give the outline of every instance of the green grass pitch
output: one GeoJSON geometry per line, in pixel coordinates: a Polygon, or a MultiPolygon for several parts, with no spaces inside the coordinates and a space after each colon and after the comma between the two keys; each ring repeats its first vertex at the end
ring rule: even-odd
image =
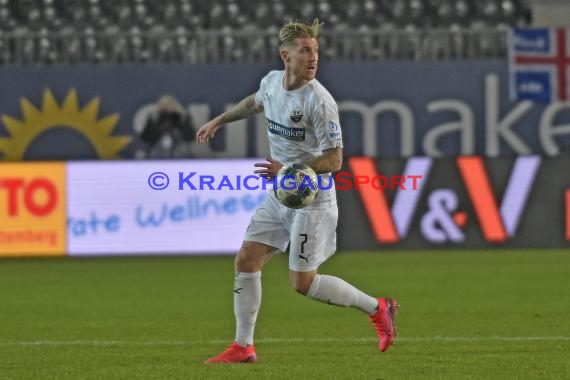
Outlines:
{"type": "Polygon", "coordinates": [[[492,250],[452,252],[423,251],[409,252],[339,252],[321,268],[321,272],[339,276],[373,295],[393,295],[401,305],[396,322],[400,333],[394,345],[385,354],[378,351],[374,330],[362,312],[322,304],[298,295],[289,287],[286,257],[275,257],[263,271],[263,300],[256,330],[257,364],[204,366],[203,360],[219,352],[233,341],[233,257],[103,258],[89,259],[14,259],[0,261],[0,379],[433,379],[570,379],[570,251],[529,251],[492,250]]]}

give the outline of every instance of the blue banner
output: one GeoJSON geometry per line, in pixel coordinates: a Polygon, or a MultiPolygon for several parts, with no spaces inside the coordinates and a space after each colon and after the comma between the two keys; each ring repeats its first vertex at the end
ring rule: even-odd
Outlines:
{"type": "MultiPolygon", "coordinates": [[[[167,94],[178,101],[191,117],[191,122],[179,132],[186,143],[173,157],[259,157],[267,154],[267,123],[262,115],[220,130],[210,146],[199,146],[191,140],[195,130],[203,123],[257,90],[260,80],[273,66],[258,64],[212,64],[208,65],[96,65],[40,67],[0,67],[0,160],[104,159],[127,159],[143,157],[159,157],[158,148],[173,149],[172,141],[145,133],[144,128],[160,99],[167,94]],[[154,143],[161,145],[152,152],[148,146],[154,143]]],[[[346,156],[405,157],[423,155],[436,157],[461,155],[508,156],[524,154],[557,155],[570,151],[570,104],[558,102],[542,105],[526,101],[511,101],[509,97],[508,62],[492,61],[394,62],[322,62],[317,76],[338,102],[346,156]]]]}

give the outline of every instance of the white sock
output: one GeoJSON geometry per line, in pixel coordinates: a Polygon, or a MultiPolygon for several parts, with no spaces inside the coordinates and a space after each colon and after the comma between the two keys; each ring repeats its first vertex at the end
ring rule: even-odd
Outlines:
{"type": "Polygon", "coordinates": [[[261,286],[261,271],[251,273],[237,272],[235,277],[234,296],[234,312],[236,320],[236,334],[235,341],[240,345],[245,347],[249,345],[253,345],[253,338],[256,319],[261,302],[262,291],[261,286]]]}
{"type": "Polygon", "coordinates": [[[375,314],[378,306],[378,300],[364,293],[340,278],[327,275],[321,275],[317,274],[314,279],[308,291],[307,296],[316,300],[334,305],[346,307],[353,307],[361,310],[369,315],[375,314]]]}

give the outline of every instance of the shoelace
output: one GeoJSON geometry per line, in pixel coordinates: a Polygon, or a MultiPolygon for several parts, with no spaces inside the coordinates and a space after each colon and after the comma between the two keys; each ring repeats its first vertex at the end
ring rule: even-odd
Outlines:
{"type": "Polygon", "coordinates": [[[387,303],[388,305],[388,309],[387,313],[390,321],[391,329],[388,327],[384,328],[382,321],[378,321],[370,315],[370,318],[373,323],[375,329],[378,334],[390,336],[394,335],[398,335],[395,324],[393,316],[397,314],[399,306],[398,304],[391,300],[387,303]]]}
{"type": "Polygon", "coordinates": [[[398,335],[395,322],[394,320],[394,316],[397,315],[399,307],[399,304],[394,301],[392,301],[390,302],[390,306],[391,314],[389,311],[389,314],[392,326],[393,331],[393,335],[398,335]]]}

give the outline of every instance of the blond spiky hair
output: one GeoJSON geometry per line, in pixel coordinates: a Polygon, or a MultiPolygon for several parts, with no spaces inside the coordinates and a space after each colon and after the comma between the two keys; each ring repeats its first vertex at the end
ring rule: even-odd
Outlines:
{"type": "Polygon", "coordinates": [[[279,42],[280,47],[291,44],[296,38],[317,38],[319,30],[319,27],[322,25],[317,18],[313,20],[312,24],[308,24],[299,22],[295,22],[291,21],[285,24],[281,29],[278,36],[279,42]]]}

